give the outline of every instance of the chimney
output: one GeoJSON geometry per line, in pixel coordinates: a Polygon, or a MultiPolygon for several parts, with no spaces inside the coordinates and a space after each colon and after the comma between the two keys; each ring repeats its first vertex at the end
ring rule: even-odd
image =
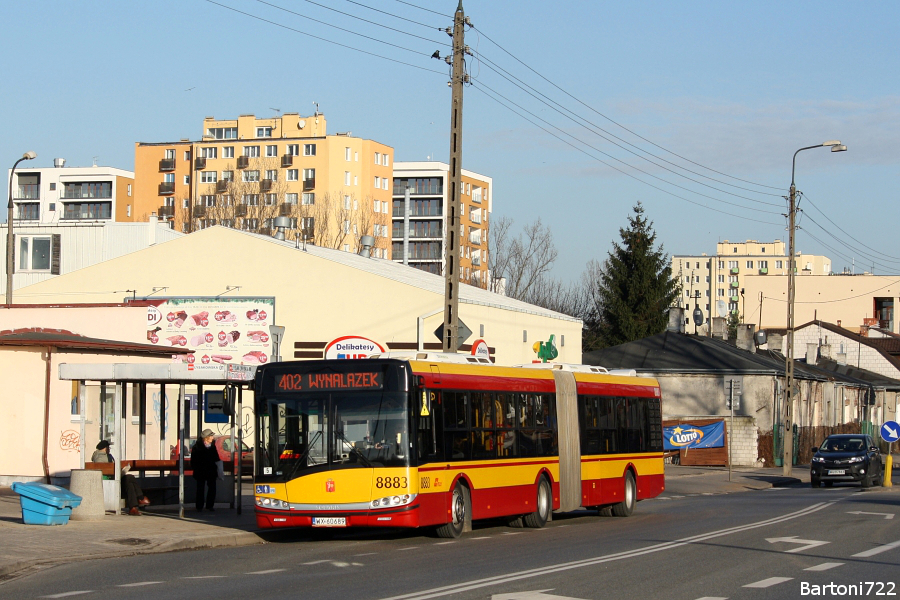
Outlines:
{"type": "Polygon", "coordinates": [[[679,333],[684,333],[684,309],[681,307],[670,307],[669,312],[669,320],[667,328],[667,331],[679,333]]]}
{"type": "Polygon", "coordinates": [[[158,218],[156,213],[152,212],[150,215],[148,225],[148,245],[151,246],[156,243],[156,230],[158,222],[158,218]]]}
{"type": "Polygon", "coordinates": [[[847,354],[843,352],[842,352],[835,354],[835,359],[838,365],[839,365],[843,366],[847,364],[847,354]]]}
{"type": "Polygon", "coordinates": [[[711,321],[712,333],[712,337],[723,340],[727,339],[727,332],[726,319],[723,317],[713,317],[711,321]]]}
{"type": "Polygon", "coordinates": [[[756,346],[754,338],[755,326],[754,324],[748,324],[740,323],[737,328],[737,337],[736,344],[738,348],[752,353],[756,353],[756,346]]]}
{"type": "Polygon", "coordinates": [[[54,158],[53,163],[55,168],[63,168],[65,165],[66,159],[62,158],[54,158]]]}
{"type": "Polygon", "coordinates": [[[826,343],[819,346],[819,354],[821,358],[826,359],[831,359],[831,345],[826,343]]]}
{"type": "Polygon", "coordinates": [[[782,352],[783,346],[783,336],[780,334],[771,333],[773,334],[769,334],[767,341],[768,349],[774,352],[782,352]]]}
{"type": "Polygon", "coordinates": [[[816,364],[817,360],[818,352],[818,343],[807,343],[806,358],[806,362],[808,365],[812,365],[816,364]]]}

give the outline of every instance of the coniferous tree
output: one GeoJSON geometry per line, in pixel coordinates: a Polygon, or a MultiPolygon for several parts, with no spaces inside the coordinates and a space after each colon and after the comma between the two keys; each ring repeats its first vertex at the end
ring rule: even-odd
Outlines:
{"type": "Polygon", "coordinates": [[[661,245],[655,249],[656,234],[651,223],[645,218],[643,206],[639,201],[633,209],[634,215],[629,218],[629,229],[620,229],[622,244],[614,243],[602,270],[598,284],[598,294],[600,310],[596,333],[603,346],[614,346],[664,332],[668,322],[668,308],[673,305],[678,293],[677,282],[672,278],[670,262],[661,245]]]}

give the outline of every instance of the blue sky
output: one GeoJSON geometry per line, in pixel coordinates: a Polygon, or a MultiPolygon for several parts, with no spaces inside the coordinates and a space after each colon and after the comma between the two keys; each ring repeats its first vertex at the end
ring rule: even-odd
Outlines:
{"type": "MultiPolygon", "coordinates": [[[[520,226],[540,218],[552,228],[560,255],[554,274],[565,281],[578,277],[589,259],[604,259],[637,200],[642,202],[668,254],[713,253],[719,240],[786,240],[784,196],[790,183],[792,154],[801,147],[839,138],[850,150],[842,154],[813,149],[798,155],[796,183],[803,193],[797,250],[831,256],[836,272],[851,265],[883,274],[900,272],[900,252],[895,241],[900,165],[900,4],[893,2],[629,2],[465,0],[464,8],[475,28],[466,32],[472,86],[465,88],[463,167],[494,177],[494,217],[507,215],[520,226]],[[568,118],[498,75],[501,68],[579,117],[568,118]],[[493,91],[522,107],[515,109],[554,134],[548,134],[489,97],[493,91]],[[594,134],[601,128],[618,137],[631,154],[594,134]]],[[[436,48],[444,55],[450,38],[437,28],[449,26],[457,0],[316,0],[215,0],[108,1],[76,2],[32,0],[1,5],[5,34],[0,39],[3,133],[0,137],[0,161],[7,169],[27,149],[39,153],[32,166],[51,166],[53,157],[64,157],[72,167],[97,163],[132,170],[135,142],[200,138],[203,117],[272,116],[276,111],[310,114],[316,101],[332,132],[345,131],[394,146],[397,160],[448,159],[449,97],[447,65],[429,57],[436,48]],[[325,42],[286,28],[294,29],[415,66],[404,65],[325,42]],[[411,52],[332,28],[311,18],[415,51],[411,52]],[[380,28],[353,15],[394,28],[380,28]],[[264,22],[218,4],[273,22],[264,22]]]]}

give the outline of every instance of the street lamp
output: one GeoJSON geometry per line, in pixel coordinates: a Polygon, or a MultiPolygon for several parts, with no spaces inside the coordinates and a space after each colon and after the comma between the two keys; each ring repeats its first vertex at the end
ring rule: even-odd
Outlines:
{"type": "Polygon", "coordinates": [[[847,147],[837,140],[832,140],[824,143],[798,149],[794,154],[792,164],[792,176],[789,194],[789,242],[787,332],[785,359],[786,359],[786,383],[782,409],[784,430],[782,458],[783,464],[783,474],[789,477],[792,473],[793,448],[792,429],[792,412],[794,373],[793,348],[795,285],[795,228],[796,206],[796,189],[794,179],[797,154],[802,151],[822,147],[831,147],[831,152],[839,152],[846,151],[847,147]]]}
{"type": "Polygon", "coordinates": [[[37,154],[33,151],[28,151],[19,159],[14,164],[10,173],[8,203],[7,228],[6,273],[6,304],[11,306],[13,291],[13,273],[14,261],[13,254],[14,250],[13,235],[13,206],[12,185],[14,173],[18,164],[24,160],[31,160],[36,158],[37,154]]]}

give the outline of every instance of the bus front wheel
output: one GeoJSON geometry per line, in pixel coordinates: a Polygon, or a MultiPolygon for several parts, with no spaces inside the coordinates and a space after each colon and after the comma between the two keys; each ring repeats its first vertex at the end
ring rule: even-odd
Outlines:
{"type": "Polygon", "coordinates": [[[631,471],[627,471],[625,476],[624,485],[624,498],[622,502],[613,505],[612,510],[613,515],[617,517],[629,517],[633,512],[636,501],[636,486],[634,477],[631,471]]]}
{"type": "Polygon", "coordinates": [[[542,477],[538,485],[536,503],[536,510],[532,513],[525,515],[524,521],[527,526],[533,528],[540,528],[544,527],[551,517],[552,503],[552,496],[550,484],[545,477],[542,477]]]}
{"type": "Polygon", "coordinates": [[[463,532],[470,509],[468,490],[464,485],[457,484],[452,493],[450,511],[451,521],[437,528],[437,536],[444,538],[458,538],[463,532]]]}

